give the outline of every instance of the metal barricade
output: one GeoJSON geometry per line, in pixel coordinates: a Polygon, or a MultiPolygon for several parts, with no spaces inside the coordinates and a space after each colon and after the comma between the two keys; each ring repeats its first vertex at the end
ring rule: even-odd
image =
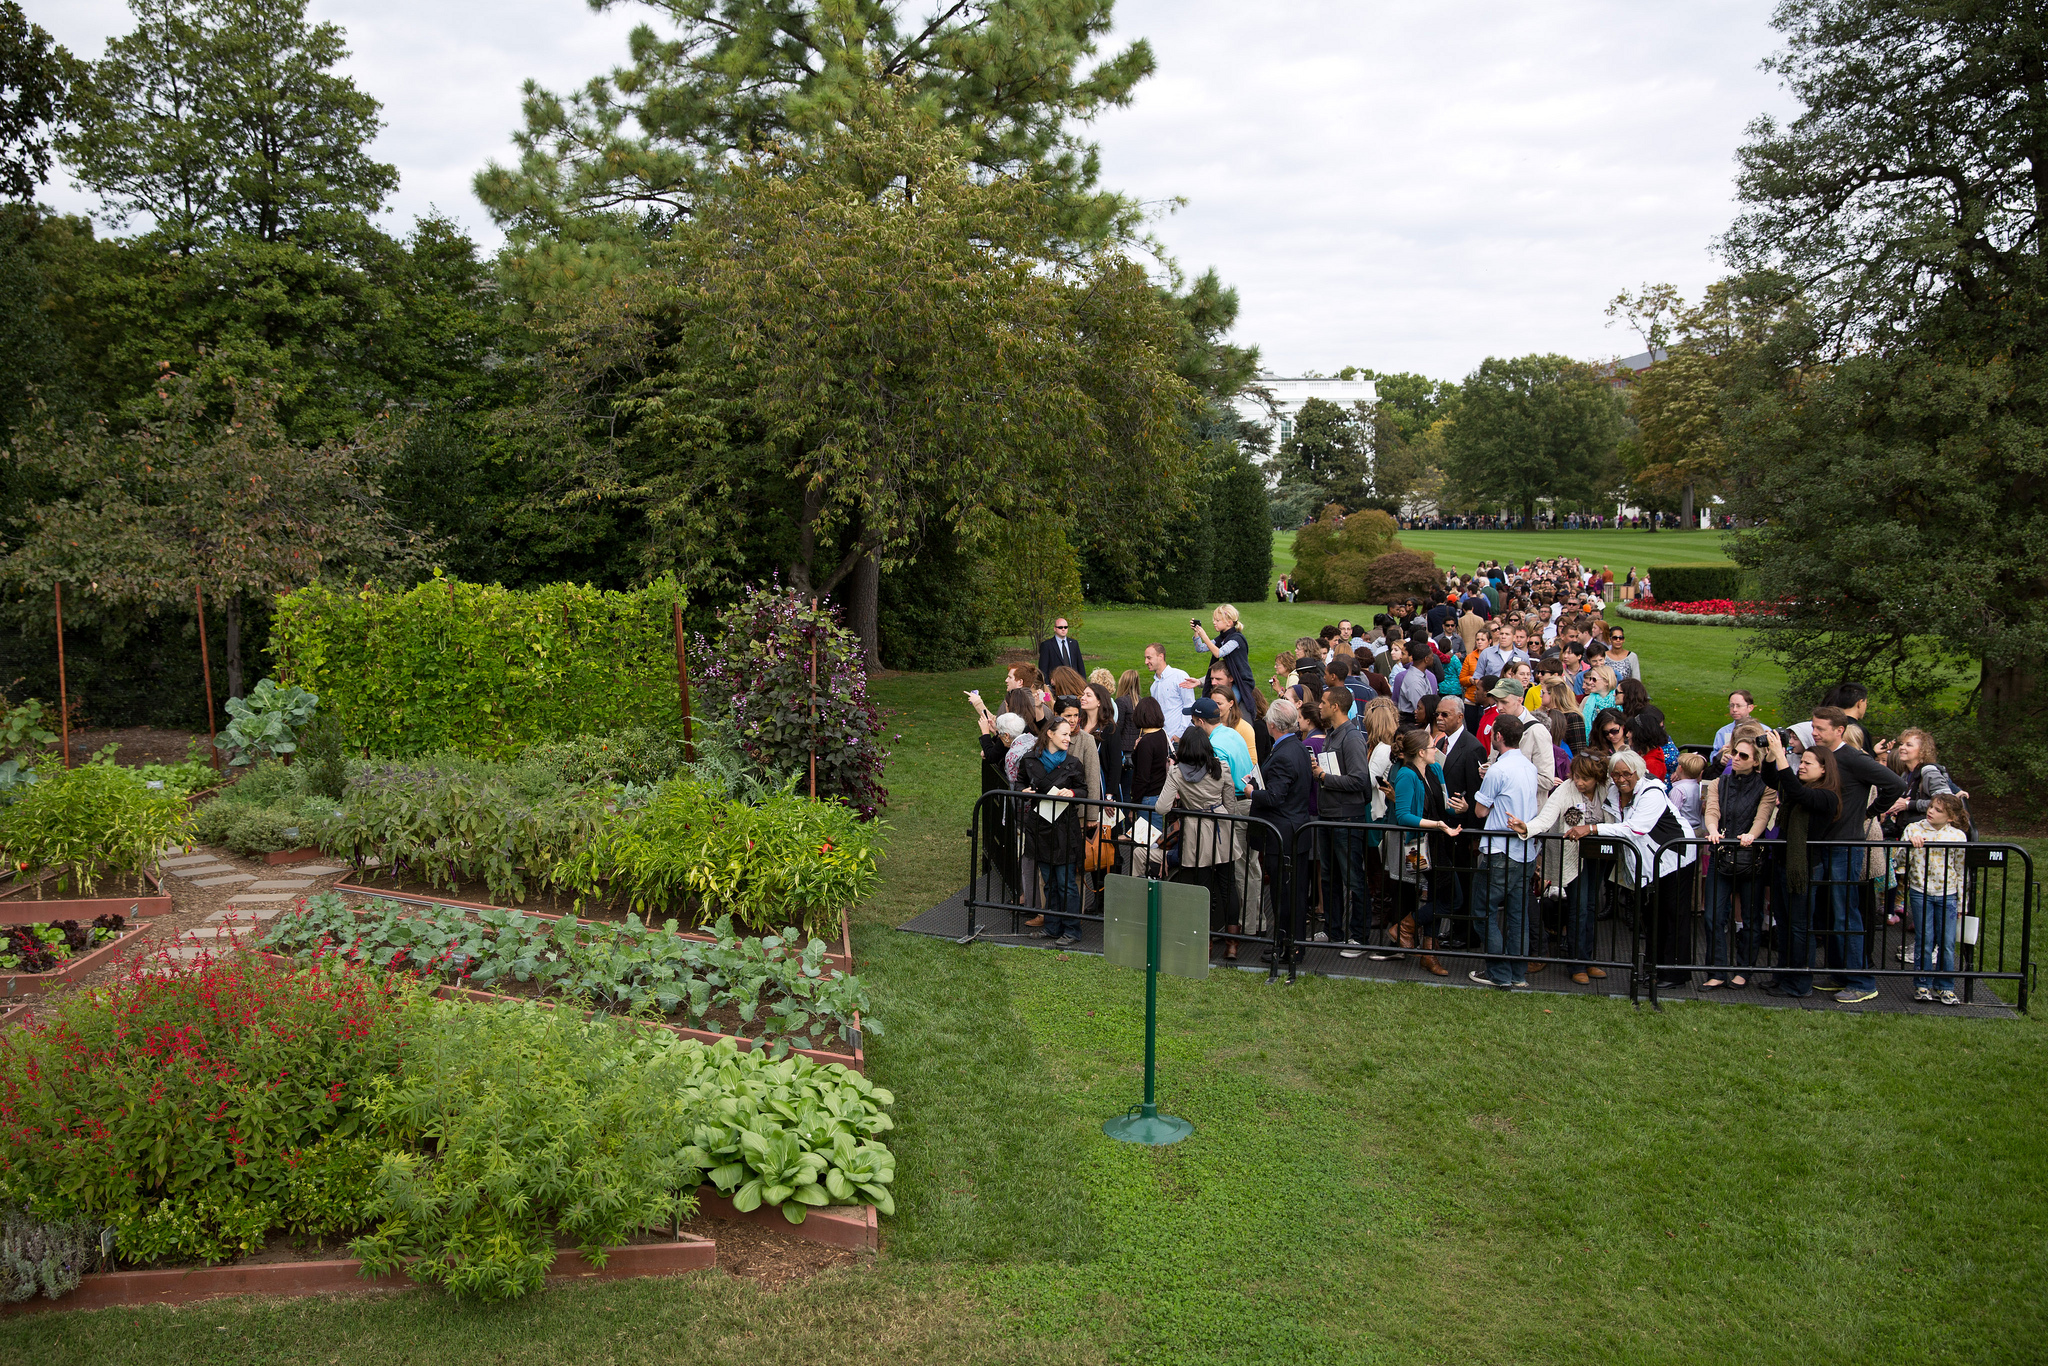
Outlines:
{"type": "Polygon", "coordinates": [[[974,807],[970,831],[972,858],[960,943],[985,935],[1057,937],[1063,930],[1079,929],[1078,948],[1100,948],[1103,876],[1112,872],[1201,885],[1211,893],[1212,944],[1223,962],[1239,961],[1248,950],[1274,974],[1281,960],[1279,936],[1285,917],[1275,912],[1290,899],[1290,845],[1274,822],[1249,815],[1247,799],[1235,799],[1219,810],[1158,812],[1151,805],[1087,799],[1048,799],[1031,791],[985,791],[974,807]],[[1078,841],[1076,858],[1040,858],[1049,849],[1064,855],[1078,841]],[[1071,822],[1073,837],[1056,834],[1061,822],[1071,822]]]}
{"type": "Polygon", "coordinates": [[[2039,895],[2028,851],[2014,844],[1969,841],[1928,845],[1918,852],[1906,841],[1810,841],[1803,891],[1781,841],[1753,841],[1754,859],[1741,855],[1738,841],[1688,838],[1659,846],[1690,867],[1681,898],[1653,920],[1645,949],[1654,1003],[1660,977],[1709,973],[1722,978],[1767,972],[1796,995],[1805,995],[1818,975],[1877,979],[1922,978],[1934,989],[1960,982],[1963,1003],[1974,1003],[1979,982],[2015,981],[2018,1010],[2028,1011],[2032,982],[2031,919],[2039,895]]]}
{"type": "Polygon", "coordinates": [[[1284,957],[1291,978],[1309,952],[1365,950],[1372,957],[1439,958],[1514,984],[1531,972],[1581,970],[1625,981],[1631,1000],[1638,1000],[1643,962],[1639,908],[1641,851],[1626,839],[1595,835],[1576,840],[1557,832],[1522,838],[1503,832],[1467,830],[1453,837],[1386,822],[1317,820],[1298,831],[1292,861],[1311,900],[1292,908],[1284,957]]]}

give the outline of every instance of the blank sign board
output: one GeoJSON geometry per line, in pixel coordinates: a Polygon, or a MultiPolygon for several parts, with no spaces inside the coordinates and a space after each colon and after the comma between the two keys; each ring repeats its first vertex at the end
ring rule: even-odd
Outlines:
{"type": "MultiPolygon", "coordinates": [[[[1205,887],[1169,882],[1159,883],[1161,928],[1159,971],[1195,979],[1206,977],[1209,967],[1209,935],[1210,893],[1205,887]]],[[[1145,879],[1110,873],[1105,879],[1104,922],[1105,957],[1114,964],[1142,971],[1146,966],[1147,926],[1149,882],[1145,879]]]]}

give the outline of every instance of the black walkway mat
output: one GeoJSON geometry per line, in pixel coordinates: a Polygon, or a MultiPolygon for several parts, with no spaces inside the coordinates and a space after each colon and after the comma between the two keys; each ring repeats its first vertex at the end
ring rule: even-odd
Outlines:
{"type": "MultiPolygon", "coordinates": [[[[1978,1018],[2017,1018],[2018,1011],[1980,984],[1973,1002],[1956,1008],[1913,1001],[1911,977],[1879,977],[1876,999],[1854,1006],[1839,1005],[1831,994],[1818,991],[1803,1000],[1768,995],[1756,984],[1770,975],[1746,974],[1752,985],[1740,988],[1705,989],[1699,985],[1705,974],[1695,974],[1691,987],[1658,992],[1660,1002],[1700,1001],[1863,1013],[1906,1013],[1978,1018]]],[[[1483,967],[1484,955],[1439,951],[1436,956],[1449,975],[1440,977],[1426,971],[1416,955],[1375,958],[1376,948],[1357,958],[1342,957],[1342,946],[1319,943],[1306,945],[1299,973],[1330,977],[1459,987],[1476,990],[1500,990],[1473,982],[1467,974],[1483,967]]],[[[957,941],[970,934],[965,886],[947,900],[896,927],[901,931],[957,941]]],[[[1568,970],[1551,963],[1530,974],[1530,990],[1553,993],[1628,997],[1628,979],[1620,971],[1582,985],[1571,980],[1568,970]]],[[[1037,930],[1020,927],[1012,934],[1012,916],[1007,910],[982,908],[979,940],[1007,947],[1054,948],[1054,944],[1037,930]]],[[[1083,921],[1083,938],[1066,951],[1101,954],[1102,932],[1099,922],[1083,921]]],[[[1243,944],[1236,968],[1257,966],[1258,949],[1243,944]]],[[[1597,949],[1605,950],[1615,929],[1613,922],[1601,922],[1597,949]]]]}

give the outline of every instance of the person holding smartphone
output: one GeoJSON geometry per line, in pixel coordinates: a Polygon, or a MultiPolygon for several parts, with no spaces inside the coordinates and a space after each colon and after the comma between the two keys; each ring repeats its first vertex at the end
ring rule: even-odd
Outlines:
{"type": "Polygon", "coordinates": [[[1190,618],[1195,648],[1202,653],[1210,655],[1227,669],[1240,714],[1247,717],[1259,715],[1259,708],[1248,643],[1241,629],[1239,613],[1233,605],[1223,604],[1214,609],[1211,620],[1216,632],[1213,640],[1204,632],[1199,619],[1190,618]]]}

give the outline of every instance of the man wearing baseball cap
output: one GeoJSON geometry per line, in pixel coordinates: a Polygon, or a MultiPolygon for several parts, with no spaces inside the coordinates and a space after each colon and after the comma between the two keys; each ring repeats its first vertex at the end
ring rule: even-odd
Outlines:
{"type": "Polygon", "coordinates": [[[1244,795],[1246,779],[1252,775],[1254,762],[1248,746],[1236,729],[1220,725],[1220,708],[1213,698],[1203,697],[1189,704],[1188,713],[1191,723],[1203,731],[1218,758],[1223,760],[1230,770],[1233,793],[1244,795]]]}

